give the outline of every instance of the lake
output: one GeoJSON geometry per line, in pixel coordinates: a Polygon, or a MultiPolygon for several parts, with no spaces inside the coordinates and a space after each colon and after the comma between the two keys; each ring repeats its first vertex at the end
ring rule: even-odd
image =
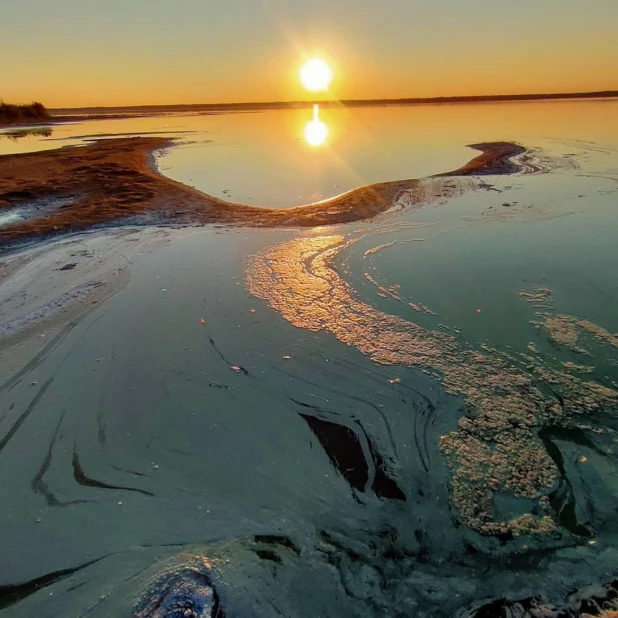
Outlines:
{"type": "Polygon", "coordinates": [[[0,155],[83,144],[93,136],[163,134],[176,142],[155,157],[160,173],[230,201],[281,208],[312,202],[379,181],[425,177],[457,169],[477,154],[466,145],[495,140],[517,141],[532,151],[520,174],[474,178],[455,194],[434,195],[421,205],[400,204],[370,221],[304,230],[256,229],[226,226],[109,228],[47,241],[1,258],[0,311],[23,297],[23,321],[0,324],[2,377],[0,395],[0,616],[179,616],[187,597],[203,612],[187,615],[264,616],[550,616],[549,606],[566,608],[580,597],[601,599],[618,573],[618,451],[618,100],[319,109],[319,131],[312,110],[100,120],[52,127],[51,134],[0,138],[0,155]],[[65,275],[78,289],[80,270],[99,259],[96,282],[118,279],[114,294],[78,313],[37,322],[51,301],[29,286],[28,277],[41,281],[68,261],[77,264],[65,275]],[[542,597],[546,609],[531,615],[531,597],[542,597]]]}

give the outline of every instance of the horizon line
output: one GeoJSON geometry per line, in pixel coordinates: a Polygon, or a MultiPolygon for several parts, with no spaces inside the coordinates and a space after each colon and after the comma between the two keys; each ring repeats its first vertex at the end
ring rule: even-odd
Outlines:
{"type": "Polygon", "coordinates": [[[471,95],[427,97],[382,98],[366,99],[316,100],[269,101],[261,102],[203,103],[159,104],[127,105],[109,105],[78,107],[63,107],[49,108],[49,111],[120,109],[127,110],[175,109],[250,109],[310,106],[316,104],[324,106],[342,106],[346,107],[380,105],[400,105],[452,103],[550,100],[588,98],[611,98],[618,97],[618,90],[559,93],[541,93],[490,95],[471,95]]]}

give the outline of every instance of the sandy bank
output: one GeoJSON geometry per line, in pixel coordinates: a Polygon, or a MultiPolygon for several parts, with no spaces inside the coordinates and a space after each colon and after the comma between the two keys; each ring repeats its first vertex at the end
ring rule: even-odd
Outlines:
{"type": "MultiPolygon", "coordinates": [[[[164,222],[173,223],[218,223],[257,226],[312,226],[334,224],[370,218],[390,208],[404,193],[412,191],[419,181],[413,179],[380,183],[355,189],[343,195],[318,203],[286,209],[272,209],[232,203],[203,193],[160,175],[155,169],[152,152],[172,145],[168,139],[157,137],[140,137],[103,140],[86,146],[0,157],[0,216],[43,199],[65,200],[62,205],[42,216],[0,227],[0,244],[58,233],[85,229],[95,225],[120,221],[142,223],[164,222]]],[[[470,146],[482,153],[460,169],[436,176],[456,183],[458,178],[473,175],[514,173],[522,169],[511,159],[526,152],[522,146],[506,142],[495,142],[470,146]]]]}

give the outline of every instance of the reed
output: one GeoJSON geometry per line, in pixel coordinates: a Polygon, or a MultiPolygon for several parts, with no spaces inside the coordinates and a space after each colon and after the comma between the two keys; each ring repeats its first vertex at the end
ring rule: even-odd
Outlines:
{"type": "Polygon", "coordinates": [[[39,102],[34,102],[29,104],[23,105],[8,104],[0,100],[0,123],[11,123],[28,122],[48,120],[50,119],[49,113],[43,104],[39,102]]]}

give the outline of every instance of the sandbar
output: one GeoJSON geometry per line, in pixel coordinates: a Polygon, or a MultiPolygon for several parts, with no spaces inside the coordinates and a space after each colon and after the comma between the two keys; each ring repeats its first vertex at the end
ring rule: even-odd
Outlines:
{"type": "MultiPolygon", "coordinates": [[[[173,139],[152,136],[100,140],[84,146],[0,157],[0,216],[31,204],[45,204],[41,215],[0,227],[0,246],[33,238],[83,230],[104,224],[121,223],[146,224],[157,223],[198,224],[213,223],[268,227],[307,227],[343,223],[371,218],[391,208],[404,193],[409,192],[420,182],[416,179],[384,182],[357,188],[339,196],[316,203],[285,209],[259,207],[234,203],[206,194],[159,174],[155,164],[154,153],[173,146],[173,139]]],[[[527,152],[523,146],[509,142],[492,142],[469,146],[481,152],[459,170],[438,174],[436,178],[450,178],[455,183],[464,176],[517,173],[522,168],[512,159],[527,152]]]]}

